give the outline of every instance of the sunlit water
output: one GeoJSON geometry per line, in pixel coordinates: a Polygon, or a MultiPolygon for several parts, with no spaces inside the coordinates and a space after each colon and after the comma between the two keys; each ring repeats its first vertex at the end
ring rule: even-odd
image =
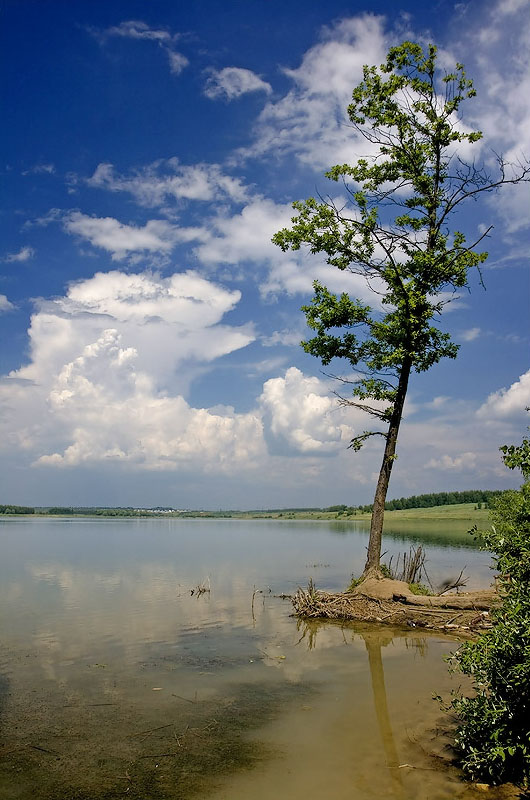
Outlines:
{"type": "MultiPolygon", "coordinates": [[[[199,797],[216,799],[265,798],[348,800],[366,798],[464,798],[470,791],[450,763],[442,734],[448,723],[431,695],[450,692],[452,678],[442,657],[458,645],[448,637],[360,625],[302,624],[292,617],[290,601],[277,597],[312,579],[322,588],[342,589],[362,568],[368,534],[360,524],[214,520],[3,519],[0,523],[0,721],[0,797],[6,800],[134,797],[148,800],[199,797]]],[[[464,523],[442,527],[423,522],[420,527],[396,530],[384,540],[385,559],[422,540],[428,551],[428,571],[433,583],[465,570],[471,588],[490,584],[489,556],[475,549],[464,523]]]]}

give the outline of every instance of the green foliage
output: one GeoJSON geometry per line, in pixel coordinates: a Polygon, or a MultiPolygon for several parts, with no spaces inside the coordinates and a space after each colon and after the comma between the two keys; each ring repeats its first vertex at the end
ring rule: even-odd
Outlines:
{"type": "MultiPolygon", "coordinates": [[[[502,492],[498,490],[462,490],[464,491],[429,493],[398,498],[384,502],[386,511],[429,508],[468,503],[477,503],[479,508],[483,504],[489,507],[502,492]]],[[[372,512],[373,505],[367,504],[349,508],[350,512],[356,510],[366,513],[372,512]]],[[[347,510],[348,506],[334,506],[324,510],[337,510],[342,509],[347,510]]]]}
{"type": "Polygon", "coordinates": [[[166,512],[163,508],[147,509],[136,509],[129,507],[125,508],[119,507],[106,507],[102,508],[98,507],[50,507],[47,512],[49,515],[58,516],[64,515],[71,516],[86,516],[109,517],[153,517],[170,515],[174,513],[171,509],[166,512]]]}
{"type": "MultiPolygon", "coordinates": [[[[359,159],[355,165],[336,165],[327,172],[328,179],[345,183],[351,210],[311,198],[293,205],[297,212],[292,227],[278,232],[272,239],[285,251],[306,245],[312,253],[324,253],[330,265],[358,273],[379,284],[373,288],[381,292],[385,314],[344,293],[337,297],[316,281],[312,303],[303,307],[309,327],[317,333],[302,346],[327,365],[335,358],[345,358],[353,368],[362,363],[369,376],[353,383],[353,395],[361,401],[374,400],[384,403],[383,410],[364,405],[367,411],[388,423],[396,397],[396,384],[387,377],[399,376],[405,362],[418,372],[425,371],[444,357],[455,358],[459,347],[431,323],[444,307],[437,295],[442,289],[466,287],[469,270],[483,263],[488,254],[474,250],[461,231],[449,229],[449,217],[460,202],[486,189],[485,174],[470,167],[451,169],[455,144],[480,140],[481,132],[463,133],[455,124],[455,114],[462,102],[476,94],[460,63],[451,73],[439,78],[436,67],[436,48],[430,45],[425,53],[419,44],[407,42],[390,50],[385,65],[364,67],[364,80],[353,91],[348,113],[353,126],[374,146],[375,156],[359,159]]],[[[354,444],[357,450],[367,435],[363,434],[354,444]]]]}
{"type": "Polygon", "coordinates": [[[31,507],[12,505],[8,505],[2,504],[0,507],[0,514],[13,515],[26,515],[35,513],[35,508],[31,507]]]}
{"type": "Polygon", "coordinates": [[[363,579],[362,576],[358,577],[354,577],[353,574],[349,585],[345,591],[350,592],[354,590],[361,583],[363,579]]]}
{"type": "Polygon", "coordinates": [[[475,241],[469,244],[464,233],[451,225],[461,204],[505,184],[529,179],[530,165],[522,164],[513,178],[507,177],[505,163],[498,157],[499,177],[493,181],[480,166],[464,163],[458,155],[458,145],[476,143],[482,136],[480,131],[464,132],[458,121],[461,104],[476,94],[461,64],[457,63],[452,72],[438,73],[436,47],[430,44],[425,50],[418,44],[407,41],[389,50],[385,64],[364,67],[363,80],[353,91],[347,114],[354,129],[366,140],[370,155],[352,164],[335,165],[325,174],[330,181],[343,183],[346,196],[335,203],[332,199],[322,202],[312,197],[292,204],[296,212],[291,226],[276,233],[272,240],[284,251],[306,247],[312,254],[323,254],[329,265],[363,276],[377,301],[373,307],[345,293],[337,296],[316,280],[311,303],[303,307],[308,325],[316,334],[301,345],[328,366],[334,359],[345,359],[354,371],[353,380],[341,379],[351,388],[351,397],[339,399],[345,404],[360,408],[384,424],[385,430],[365,431],[351,440],[351,448],[358,451],[370,436],[383,435],[385,449],[375,495],[366,570],[379,568],[384,508],[411,371],[424,372],[444,358],[456,358],[458,346],[434,324],[444,308],[441,292],[452,292],[467,286],[469,271],[483,264],[488,253],[476,249],[490,230],[485,228],[475,241]]]}
{"type": "Polygon", "coordinates": [[[520,446],[503,446],[499,449],[504,453],[503,458],[505,465],[512,469],[519,468],[527,481],[530,480],[530,441],[526,438],[520,446]]]}
{"type": "Polygon", "coordinates": [[[425,596],[433,594],[430,589],[422,583],[416,583],[409,583],[409,589],[413,595],[418,595],[425,596]]]}
{"type": "Polygon", "coordinates": [[[391,571],[389,566],[385,564],[381,564],[381,574],[382,574],[384,578],[393,579],[394,577],[391,571]]]}
{"type": "Polygon", "coordinates": [[[522,445],[501,448],[506,466],[521,468],[526,480],[519,491],[508,491],[499,496],[492,512],[492,527],[486,531],[473,531],[482,548],[493,553],[502,604],[492,612],[495,627],[481,635],[477,641],[464,644],[452,658],[455,668],[472,678],[475,694],[471,698],[456,694],[451,704],[461,721],[456,738],[463,768],[472,778],[496,784],[511,781],[524,787],[530,787],[530,476],[527,469],[530,441],[524,438],[522,445]]]}
{"type": "Polygon", "coordinates": [[[462,491],[431,493],[422,494],[418,496],[414,495],[407,498],[398,498],[385,502],[385,510],[398,510],[414,508],[426,508],[447,505],[453,505],[461,503],[477,503],[480,509],[482,503],[487,504],[502,493],[496,490],[466,490],[462,491]]]}

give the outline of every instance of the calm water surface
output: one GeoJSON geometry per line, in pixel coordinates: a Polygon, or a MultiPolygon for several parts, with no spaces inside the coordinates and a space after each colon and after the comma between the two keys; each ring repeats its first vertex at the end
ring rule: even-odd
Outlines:
{"type": "MultiPolygon", "coordinates": [[[[367,539],[366,527],[353,523],[204,520],[3,519],[0,523],[0,797],[6,800],[37,798],[71,800],[127,797],[148,800],[199,797],[230,800],[266,798],[348,800],[375,798],[461,798],[473,796],[448,762],[440,726],[447,724],[431,695],[450,691],[451,679],[442,657],[458,645],[448,637],[355,625],[303,624],[291,617],[290,603],[274,595],[291,592],[312,577],[322,588],[341,589],[362,570],[367,539]]],[[[428,551],[428,570],[433,583],[465,570],[471,588],[490,584],[489,556],[476,550],[464,524],[394,527],[384,539],[385,559],[422,540],[428,551]]]]}

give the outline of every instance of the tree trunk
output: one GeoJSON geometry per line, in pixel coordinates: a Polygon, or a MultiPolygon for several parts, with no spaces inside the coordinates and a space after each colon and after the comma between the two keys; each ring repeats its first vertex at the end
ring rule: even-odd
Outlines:
{"type": "Polygon", "coordinates": [[[390,477],[395,457],[398,434],[403,412],[403,408],[406,395],[411,368],[411,360],[408,356],[404,361],[400,372],[397,392],[386,438],[384,454],[374,498],[366,563],[364,569],[363,578],[380,574],[380,568],[381,546],[385,504],[390,477]]]}
{"type": "Polygon", "coordinates": [[[475,610],[489,610],[494,606],[500,602],[500,596],[493,590],[482,590],[482,591],[463,593],[459,595],[449,595],[436,596],[394,595],[392,600],[417,607],[428,608],[475,610]]]}

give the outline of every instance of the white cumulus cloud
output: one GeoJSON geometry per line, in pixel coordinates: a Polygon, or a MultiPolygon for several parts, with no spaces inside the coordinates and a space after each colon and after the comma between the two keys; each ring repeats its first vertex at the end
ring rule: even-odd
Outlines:
{"type": "Polygon", "coordinates": [[[157,393],[152,381],[147,374],[137,370],[137,352],[134,347],[124,348],[117,330],[107,329],[97,341],[86,346],[79,357],[65,365],[53,383],[49,396],[50,409],[70,432],[70,442],[64,450],[41,455],[35,463],[42,466],[77,466],[81,464],[111,461],[128,463],[147,469],[163,470],[194,467],[200,471],[235,471],[243,466],[248,469],[262,448],[260,419],[251,413],[235,415],[229,408],[223,413],[213,413],[206,409],[191,408],[181,395],[167,396],[157,393]]]}
{"type": "Polygon", "coordinates": [[[30,246],[23,246],[20,250],[14,253],[7,254],[3,259],[6,262],[11,263],[20,262],[24,262],[34,257],[36,251],[30,246]]]}
{"type": "Polygon", "coordinates": [[[232,100],[250,92],[262,91],[269,95],[272,91],[272,87],[252,71],[244,68],[232,67],[227,67],[220,70],[212,70],[205,87],[204,94],[211,99],[223,97],[228,100],[232,100]]]}
{"type": "Polygon", "coordinates": [[[518,380],[512,383],[510,387],[501,389],[489,395],[485,403],[481,405],[477,412],[478,417],[485,420],[491,420],[514,417],[522,414],[526,408],[530,406],[530,369],[527,372],[520,376],[518,380]]]}
{"type": "MultiPolygon", "coordinates": [[[[202,263],[213,268],[225,265],[232,267],[250,262],[262,268],[255,273],[263,296],[275,295],[285,292],[291,295],[300,294],[312,294],[313,280],[319,280],[332,291],[347,291],[354,296],[379,305],[378,298],[363,277],[349,272],[341,272],[328,266],[322,257],[310,255],[304,249],[286,254],[270,240],[278,230],[289,225],[294,213],[291,204],[278,204],[267,198],[257,196],[246,203],[241,210],[233,213],[225,212],[211,218],[203,229],[199,244],[194,249],[195,254],[202,263]]],[[[376,286],[372,280],[372,287],[376,286]]]]}
{"type": "Polygon", "coordinates": [[[243,201],[247,195],[246,189],[239,178],[230,176],[223,172],[219,165],[202,163],[190,165],[181,164],[177,158],[158,160],[153,163],[124,175],[118,174],[111,163],[99,163],[93,175],[85,181],[91,187],[104,189],[113,192],[129,192],[139,204],[146,207],[163,207],[169,203],[179,201],[210,201],[218,199],[226,199],[238,202],[243,201]]]}
{"type": "MultiPolygon", "coordinates": [[[[473,5],[461,4],[461,18],[457,33],[452,39],[452,51],[466,54],[458,59],[464,60],[469,75],[473,77],[478,97],[465,109],[472,116],[475,127],[483,131],[489,154],[491,173],[495,174],[494,153],[502,154],[508,165],[527,161],[530,150],[530,107],[528,100],[530,93],[530,4],[522,0],[497,0],[484,6],[478,25],[473,5]]],[[[506,187],[488,200],[492,213],[501,213],[505,233],[510,235],[529,227],[530,186],[527,182],[514,187],[506,187]]],[[[513,172],[509,165],[505,172],[509,178],[513,172]]]]}
{"type": "Polygon", "coordinates": [[[171,73],[177,75],[181,73],[185,67],[189,64],[189,60],[182,54],[170,49],[166,50],[168,58],[170,70],[171,73]]]}
{"type": "Polygon", "coordinates": [[[72,284],[65,296],[52,301],[42,301],[32,320],[30,335],[32,363],[20,371],[19,376],[40,382],[46,381],[46,374],[56,375],[64,364],[75,359],[86,346],[99,339],[105,329],[115,329],[122,338],[125,347],[134,347],[136,354],[137,368],[151,377],[157,387],[178,386],[181,391],[188,385],[178,369],[181,364],[206,364],[221,356],[247,345],[254,339],[252,325],[237,327],[222,325],[222,317],[236,306],[242,296],[238,290],[230,291],[201,277],[195,272],[176,273],[166,278],[151,272],[132,274],[112,270],[108,273],[96,273],[93,278],[72,284]]]}
{"type": "Polygon", "coordinates": [[[445,471],[451,471],[460,472],[472,470],[476,466],[477,460],[477,454],[473,452],[465,452],[454,456],[444,454],[437,458],[432,459],[425,465],[427,469],[439,469],[445,471]]]}
{"type": "Polygon", "coordinates": [[[51,175],[55,173],[56,169],[54,164],[50,163],[39,163],[21,173],[25,176],[33,174],[46,174],[51,175]]]}
{"type": "Polygon", "coordinates": [[[6,295],[0,294],[0,313],[8,311],[14,309],[14,305],[9,301],[6,295]]]}
{"type": "Polygon", "coordinates": [[[237,414],[230,408],[211,410],[191,407],[184,396],[192,376],[216,359],[246,345],[254,339],[251,326],[234,327],[222,324],[222,317],[239,302],[240,292],[227,290],[191,272],[163,278],[155,273],[127,274],[115,271],[72,284],[64,297],[42,302],[33,316],[30,331],[31,361],[0,382],[0,398],[4,410],[2,418],[2,445],[32,452],[34,464],[52,466],[91,464],[112,460],[153,469],[193,468],[203,472],[215,469],[226,471],[252,467],[252,461],[264,448],[260,418],[255,413],[237,414]]]}
{"type": "Polygon", "coordinates": [[[84,214],[79,211],[72,211],[65,215],[63,222],[64,229],[68,233],[76,235],[86,240],[93,246],[111,253],[112,260],[120,261],[131,254],[158,254],[167,255],[172,251],[178,242],[190,240],[197,237],[197,232],[177,227],[166,220],[149,220],[144,226],[138,226],[125,224],[112,217],[95,217],[84,214]]]}
{"type": "Polygon", "coordinates": [[[384,30],[384,18],[368,14],[341,20],[335,25],[323,30],[320,42],[308,50],[297,68],[284,70],[293,83],[293,87],[283,98],[267,103],[257,121],[255,142],[242,154],[249,155],[294,153],[303,163],[308,163],[318,170],[340,163],[351,162],[360,155],[366,153],[366,142],[353,134],[346,112],[353,87],[362,80],[363,65],[383,63],[389,45],[384,30]]]}
{"type": "Polygon", "coordinates": [[[335,453],[341,446],[345,448],[353,435],[352,428],[346,423],[344,413],[338,406],[336,399],[330,396],[330,388],[316,377],[306,376],[297,368],[291,367],[286,372],[284,377],[272,378],[265,382],[260,400],[267,426],[270,431],[272,446],[278,448],[279,452],[300,454],[335,453]]]}
{"type": "Polygon", "coordinates": [[[129,20],[122,22],[118,25],[107,28],[103,32],[103,36],[117,36],[125,38],[137,39],[161,42],[165,44],[173,43],[174,37],[165,29],[158,29],[152,28],[146,23],[140,20],[129,20]]]}
{"type": "Polygon", "coordinates": [[[469,329],[465,330],[460,333],[460,339],[465,342],[469,342],[474,341],[479,337],[481,333],[481,329],[478,327],[474,327],[469,329]]]}
{"type": "Polygon", "coordinates": [[[179,74],[189,64],[189,60],[182,54],[175,50],[175,42],[180,38],[178,34],[171,34],[166,28],[153,28],[141,20],[127,20],[101,31],[92,29],[91,31],[101,43],[110,37],[116,37],[135,40],[151,41],[157,44],[164,51],[168,58],[170,70],[173,74],[179,74]]]}

